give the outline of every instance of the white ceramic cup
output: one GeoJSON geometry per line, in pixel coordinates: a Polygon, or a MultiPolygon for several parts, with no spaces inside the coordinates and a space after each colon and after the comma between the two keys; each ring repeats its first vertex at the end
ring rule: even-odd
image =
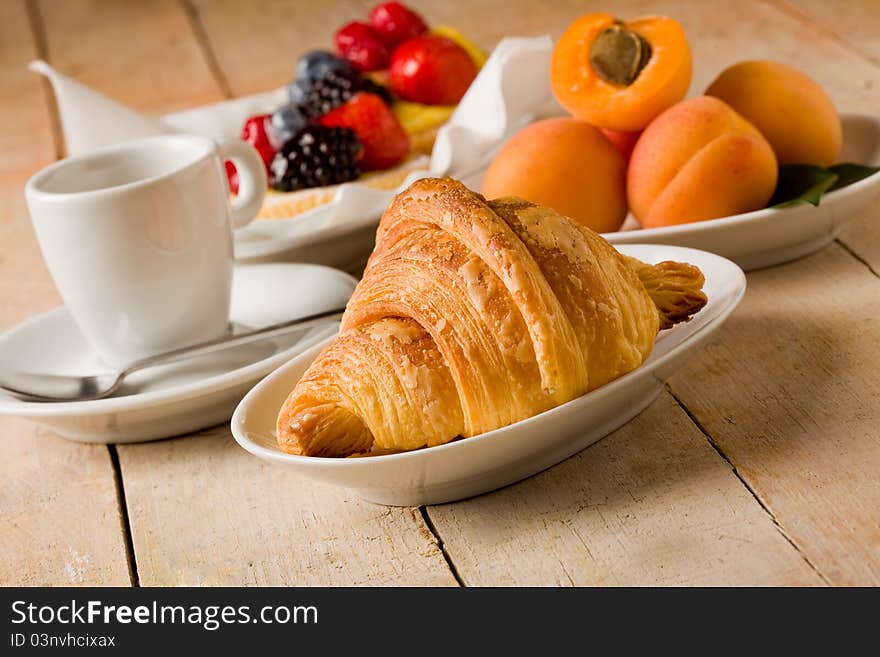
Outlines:
{"type": "Polygon", "coordinates": [[[266,186],[265,168],[257,152],[247,143],[235,139],[218,144],[207,138],[185,135],[166,135],[134,141],[55,162],[33,176],[26,185],[25,194],[42,253],[65,304],[81,331],[105,363],[121,367],[139,358],[221,336],[228,330],[233,260],[232,229],[247,225],[260,210],[266,186]],[[230,205],[223,160],[232,160],[239,174],[239,193],[230,205]]]}

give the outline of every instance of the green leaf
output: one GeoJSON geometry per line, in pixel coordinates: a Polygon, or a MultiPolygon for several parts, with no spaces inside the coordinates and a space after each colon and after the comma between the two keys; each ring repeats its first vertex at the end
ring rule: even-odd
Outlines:
{"type": "Polygon", "coordinates": [[[880,170],[880,167],[874,167],[851,163],[841,163],[829,167],[829,170],[838,175],[838,180],[829,191],[833,191],[850,185],[872,175],[880,170]]]}
{"type": "Polygon", "coordinates": [[[768,207],[777,208],[789,207],[806,202],[818,207],[821,197],[838,181],[838,174],[825,168],[813,165],[798,164],[780,165],[777,185],[768,207]]]}
{"type": "Polygon", "coordinates": [[[840,163],[827,168],[814,165],[792,164],[779,166],[779,176],[776,189],[768,205],[772,208],[784,208],[808,202],[817,207],[825,193],[840,189],[874,174],[880,171],[880,167],[874,167],[851,163],[840,163]]]}

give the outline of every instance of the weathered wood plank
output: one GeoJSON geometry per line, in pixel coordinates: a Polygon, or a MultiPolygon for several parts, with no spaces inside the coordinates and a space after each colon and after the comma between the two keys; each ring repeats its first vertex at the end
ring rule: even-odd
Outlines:
{"type": "MultiPolygon", "coordinates": [[[[411,510],[389,510],[346,500],[344,495],[288,478],[283,470],[268,468],[236,446],[225,431],[189,438],[118,448],[141,584],[393,583],[456,584],[420,514],[411,510]]],[[[183,6],[175,2],[123,3],[80,0],[62,5],[45,26],[50,61],[60,69],[140,110],[162,112],[221,99],[221,87],[212,77],[183,6]],[[100,20],[76,32],[89,14],[102,16],[100,20]],[[108,54],[118,51],[119,61],[107,62],[108,54]]],[[[264,39],[266,34],[252,34],[247,38],[264,39]]]]}
{"type": "Polygon", "coordinates": [[[878,27],[878,6],[875,0],[839,0],[835,3],[822,0],[768,0],[780,8],[789,13],[795,18],[825,30],[848,48],[880,64],[880,27],[878,27]]]}
{"type": "Polygon", "coordinates": [[[94,586],[105,585],[124,586],[130,584],[125,544],[117,502],[113,470],[107,448],[102,445],[83,445],[72,443],[18,419],[2,417],[0,421],[0,458],[3,462],[3,479],[0,486],[0,586],[94,586]]]}
{"type": "MultiPolygon", "coordinates": [[[[22,420],[0,416],[0,460],[3,464],[0,500],[0,585],[125,585],[130,582],[125,549],[125,539],[120,522],[112,464],[106,447],[71,444],[22,420]]],[[[26,63],[38,55],[24,2],[12,1],[0,3],[0,85],[4,91],[0,98],[0,245],[0,329],[4,329],[41,310],[57,305],[59,299],[40,259],[20,188],[28,175],[54,159],[55,150],[45,94],[37,77],[26,70],[26,63]]]]}
{"type": "Polygon", "coordinates": [[[672,387],[809,560],[834,584],[880,584],[880,432],[880,348],[880,281],[836,244],[816,255],[792,264],[751,274],[749,291],[740,308],[688,369],[673,380],[672,387]]]}
{"type": "Polygon", "coordinates": [[[223,96],[215,80],[211,77],[186,15],[177,0],[140,0],[121,2],[109,0],[40,0],[38,7],[45,24],[49,60],[61,71],[113,98],[147,112],[165,112],[221,100],[223,96]]]}
{"type": "Polygon", "coordinates": [[[817,585],[823,582],[791,545],[668,393],[664,393],[647,411],[609,437],[554,468],[515,486],[461,503],[431,507],[427,510],[460,576],[467,585],[817,585]]]}
{"type": "Polygon", "coordinates": [[[297,59],[304,51],[316,48],[333,49],[333,34],[347,22],[365,17],[367,11],[354,0],[339,0],[332,2],[317,0],[257,0],[246,2],[231,0],[192,0],[192,6],[203,26],[212,52],[233,95],[238,96],[266,91],[286,84],[292,80],[297,59]]]}
{"type": "Polygon", "coordinates": [[[12,1],[0,5],[0,86],[4,91],[0,96],[0,214],[0,244],[10,245],[0,250],[0,328],[6,328],[43,309],[58,305],[58,296],[43,264],[24,202],[23,186],[30,174],[55,159],[55,147],[49,109],[45,92],[38,77],[26,69],[27,63],[39,54],[24,1],[12,1]]]}
{"type": "Polygon", "coordinates": [[[264,463],[240,449],[224,427],[188,438],[119,448],[141,584],[150,585],[457,585],[439,548],[417,509],[387,508],[348,498],[345,492],[292,476],[286,469],[264,463]]]}
{"type": "MultiPolygon", "coordinates": [[[[37,48],[32,31],[29,16],[23,1],[11,1],[3,4],[0,11],[0,83],[3,92],[0,96],[0,114],[4,122],[0,129],[0,182],[15,192],[20,181],[54,158],[54,144],[49,115],[42,90],[35,76],[25,69],[27,62],[37,56],[37,48]]],[[[3,213],[3,225],[11,221],[10,214],[3,213]]]]}

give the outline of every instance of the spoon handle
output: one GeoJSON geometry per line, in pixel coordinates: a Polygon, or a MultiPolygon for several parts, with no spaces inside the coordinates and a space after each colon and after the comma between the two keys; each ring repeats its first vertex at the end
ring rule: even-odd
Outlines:
{"type": "Polygon", "coordinates": [[[278,323],[254,330],[235,335],[231,335],[157,354],[131,363],[120,373],[121,377],[146,368],[180,359],[198,356],[245,344],[277,335],[283,334],[294,328],[302,329],[341,318],[345,308],[337,308],[331,310],[278,323]]]}

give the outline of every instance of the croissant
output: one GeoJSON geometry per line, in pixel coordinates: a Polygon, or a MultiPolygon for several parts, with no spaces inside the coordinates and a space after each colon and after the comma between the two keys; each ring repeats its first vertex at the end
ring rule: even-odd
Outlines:
{"type": "Polygon", "coordinates": [[[419,180],[394,199],[379,223],[375,249],[344,313],[340,334],[322,351],[289,395],[278,415],[277,436],[280,447],[288,453],[317,456],[343,456],[415,449],[475,435],[525,419],[588,392],[638,367],[649,356],[659,330],[687,319],[706,304],[702,273],[693,265],[671,262],[650,265],[622,255],[598,234],[549,209],[512,197],[489,201],[449,178],[419,180]]]}

